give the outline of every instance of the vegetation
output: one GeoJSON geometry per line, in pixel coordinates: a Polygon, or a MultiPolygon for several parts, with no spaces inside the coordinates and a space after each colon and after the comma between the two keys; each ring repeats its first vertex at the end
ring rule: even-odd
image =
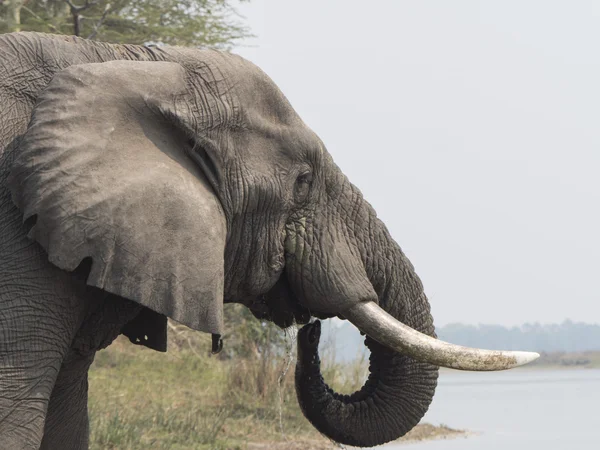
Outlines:
{"type": "Polygon", "coordinates": [[[600,368],[600,351],[589,351],[585,352],[575,352],[571,353],[561,352],[542,353],[539,359],[530,364],[525,368],[600,368]]]}
{"type": "MultiPolygon", "coordinates": [[[[304,442],[307,448],[329,448],[330,443],[319,435],[301,414],[295,396],[293,367],[292,336],[256,320],[238,319],[242,326],[237,334],[247,340],[236,344],[232,332],[226,335],[223,356],[210,356],[210,335],[194,332],[180,325],[170,324],[169,351],[165,354],[132,345],[125,339],[119,339],[106,350],[99,352],[90,372],[90,385],[91,449],[246,449],[248,442],[304,442]],[[264,332],[255,335],[255,324],[264,332]],[[276,338],[267,339],[270,333],[278,333],[276,338]],[[283,350],[277,347],[283,341],[283,350]]],[[[345,367],[331,363],[331,357],[325,352],[326,377],[339,391],[352,392],[363,384],[368,364],[360,359],[349,372],[345,367]]],[[[240,306],[227,307],[230,316],[244,313],[240,306]]]]}
{"type": "Polygon", "coordinates": [[[228,48],[251,35],[247,26],[242,23],[230,0],[0,0],[0,32],[21,31],[34,31],[74,35],[107,42],[136,44],[161,43],[176,45],[207,46],[228,48]]]}
{"type": "Polygon", "coordinates": [[[560,324],[552,324],[544,325],[537,323],[524,325],[510,328],[497,325],[484,325],[474,326],[459,324],[452,324],[438,329],[438,336],[443,339],[457,344],[495,349],[518,350],[527,350],[552,353],[557,352],[580,352],[600,350],[600,325],[580,323],[567,320],[560,324]]]}
{"type": "MultiPolygon", "coordinates": [[[[91,428],[91,449],[145,450],[150,449],[212,449],[287,449],[319,450],[335,448],[333,444],[317,432],[303,416],[296,401],[294,385],[295,345],[292,332],[285,333],[273,326],[249,317],[246,309],[238,305],[227,305],[226,310],[230,330],[225,336],[223,352],[216,356],[210,356],[211,341],[210,336],[173,323],[169,323],[169,351],[165,354],[130,344],[126,339],[120,338],[107,349],[98,353],[89,375],[89,405],[91,428]]],[[[339,392],[350,393],[362,386],[367,375],[368,361],[364,356],[350,363],[336,363],[332,347],[326,346],[321,352],[325,380],[339,392]]],[[[405,438],[415,440],[454,435],[459,432],[442,427],[424,425],[416,428],[405,438]]]]}

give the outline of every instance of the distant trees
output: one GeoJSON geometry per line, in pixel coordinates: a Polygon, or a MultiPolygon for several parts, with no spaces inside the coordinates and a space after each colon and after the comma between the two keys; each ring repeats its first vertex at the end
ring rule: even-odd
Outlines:
{"type": "Polygon", "coordinates": [[[594,324],[577,323],[566,319],[562,324],[542,325],[538,323],[528,324],[518,327],[509,328],[496,325],[480,325],[476,326],[459,324],[451,324],[438,329],[437,333],[439,338],[456,344],[494,349],[519,350],[528,350],[546,352],[580,352],[596,350],[600,350],[600,325],[594,324]]]}
{"type": "MultiPolygon", "coordinates": [[[[547,353],[577,353],[593,351],[600,351],[600,324],[575,323],[569,319],[560,324],[550,324],[528,323],[518,327],[506,327],[498,325],[467,325],[459,323],[451,324],[435,329],[439,339],[461,345],[484,348],[503,350],[526,350],[547,353]]],[[[365,349],[363,344],[364,338],[352,324],[345,322],[338,326],[332,326],[325,321],[321,338],[321,342],[330,342],[337,362],[349,362],[360,358],[365,349]]]]}
{"type": "Polygon", "coordinates": [[[230,0],[0,0],[0,32],[23,31],[34,31],[73,35],[115,43],[129,43],[133,44],[160,43],[175,45],[208,46],[229,48],[240,40],[250,36],[249,28],[242,23],[230,0]]]}

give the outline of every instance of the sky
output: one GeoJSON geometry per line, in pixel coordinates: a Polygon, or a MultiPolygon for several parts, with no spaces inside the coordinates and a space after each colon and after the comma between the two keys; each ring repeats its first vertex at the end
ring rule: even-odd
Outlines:
{"type": "Polygon", "coordinates": [[[305,122],[320,136],[334,159],[371,204],[414,265],[425,286],[437,327],[455,322],[518,325],[527,322],[554,323],[566,320],[600,323],[600,21],[599,1],[431,1],[253,0],[238,7],[255,36],[233,51],[258,64],[280,87],[305,122]]]}

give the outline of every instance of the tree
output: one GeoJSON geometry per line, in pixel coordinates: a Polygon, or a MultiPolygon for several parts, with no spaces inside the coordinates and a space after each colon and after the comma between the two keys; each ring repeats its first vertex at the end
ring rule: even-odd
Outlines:
{"type": "MultiPolygon", "coordinates": [[[[3,10],[3,15],[5,18],[4,20],[6,28],[10,29],[13,31],[21,31],[21,11],[24,5],[29,0],[0,0],[0,6],[3,10]]],[[[0,30],[2,30],[1,26],[0,30]]]]}
{"type": "Polygon", "coordinates": [[[75,35],[107,42],[136,44],[159,43],[174,45],[207,46],[229,48],[241,39],[251,36],[248,27],[241,22],[241,18],[229,0],[0,0],[0,32],[23,31],[33,31],[75,35]]]}
{"type": "Polygon", "coordinates": [[[285,332],[271,322],[264,320],[259,320],[255,318],[248,308],[239,304],[226,304],[224,310],[224,319],[226,327],[226,331],[224,337],[224,346],[221,358],[225,359],[234,358],[244,358],[267,361],[271,359],[271,355],[283,352],[286,345],[286,333],[291,333],[292,330],[285,332]]]}

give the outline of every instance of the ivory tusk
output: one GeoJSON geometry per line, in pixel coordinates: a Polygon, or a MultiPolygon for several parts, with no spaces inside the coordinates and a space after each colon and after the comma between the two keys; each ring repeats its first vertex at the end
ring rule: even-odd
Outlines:
{"type": "Polygon", "coordinates": [[[439,340],[419,332],[400,322],[372,301],[360,303],[350,308],[343,313],[344,317],[373,339],[390,348],[420,361],[430,363],[438,366],[471,371],[496,371],[509,369],[526,364],[540,357],[539,353],[516,351],[498,351],[464,347],[439,340]]]}

